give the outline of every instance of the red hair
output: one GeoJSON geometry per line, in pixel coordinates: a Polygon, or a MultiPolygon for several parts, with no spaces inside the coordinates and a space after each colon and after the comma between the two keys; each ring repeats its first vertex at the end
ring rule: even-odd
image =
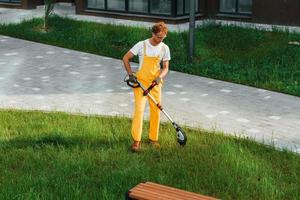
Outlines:
{"type": "Polygon", "coordinates": [[[163,22],[159,22],[155,23],[152,27],[152,33],[156,34],[162,32],[166,34],[168,33],[168,29],[166,24],[163,22]]]}

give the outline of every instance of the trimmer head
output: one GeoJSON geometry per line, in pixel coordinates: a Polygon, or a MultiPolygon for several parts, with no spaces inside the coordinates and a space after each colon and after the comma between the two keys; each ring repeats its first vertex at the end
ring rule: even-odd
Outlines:
{"type": "Polygon", "coordinates": [[[176,130],[177,134],[177,141],[181,146],[185,146],[185,145],[187,141],[187,137],[185,133],[179,125],[178,125],[174,122],[173,121],[173,125],[176,130]]]}

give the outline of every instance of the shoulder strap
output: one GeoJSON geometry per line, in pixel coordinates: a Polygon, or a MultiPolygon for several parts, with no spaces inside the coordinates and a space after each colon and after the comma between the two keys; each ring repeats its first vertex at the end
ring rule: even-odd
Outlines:
{"type": "Polygon", "coordinates": [[[146,56],[146,39],[143,44],[143,55],[146,56]]]}

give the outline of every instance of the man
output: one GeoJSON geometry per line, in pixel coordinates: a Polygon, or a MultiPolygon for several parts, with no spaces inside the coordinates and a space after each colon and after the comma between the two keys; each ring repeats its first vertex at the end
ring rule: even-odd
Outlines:
{"type": "MultiPolygon", "coordinates": [[[[157,102],[161,102],[161,90],[163,79],[167,74],[169,69],[170,51],[168,46],[161,41],[167,36],[168,28],[164,22],[159,22],[154,24],[152,28],[152,37],[143,41],[141,41],[136,44],[124,55],[123,60],[124,66],[129,76],[129,81],[132,83],[136,83],[136,79],[147,88],[155,81],[157,85],[150,92],[157,102]],[[133,73],[130,64],[130,59],[137,55],[139,56],[139,70],[135,73],[133,73]],[[161,62],[163,63],[161,69],[161,62]]],[[[131,133],[134,141],[131,147],[132,151],[136,152],[140,150],[141,139],[142,131],[143,117],[147,96],[143,96],[143,92],[141,88],[134,88],[135,104],[135,108],[132,123],[132,128],[131,133]]],[[[149,99],[150,111],[150,118],[149,139],[149,143],[159,147],[158,138],[159,125],[160,117],[160,111],[154,103],[149,99]]]]}

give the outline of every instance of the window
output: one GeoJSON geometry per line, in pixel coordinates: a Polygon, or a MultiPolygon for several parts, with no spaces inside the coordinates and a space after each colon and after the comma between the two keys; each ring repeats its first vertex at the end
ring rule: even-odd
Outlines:
{"type": "MultiPolygon", "coordinates": [[[[190,2],[189,1],[191,0],[185,0],[185,13],[187,14],[191,13],[189,12],[190,10],[190,2]]],[[[198,12],[198,0],[196,0],[195,3],[195,11],[198,12]]]]}
{"type": "MultiPolygon", "coordinates": [[[[125,12],[135,14],[145,14],[150,15],[170,16],[174,17],[179,16],[185,16],[189,15],[190,11],[189,4],[191,0],[86,0],[86,9],[103,10],[117,12],[119,11],[123,13],[125,12]]],[[[201,0],[195,0],[195,11],[199,14],[199,7],[201,0]]],[[[245,10],[245,5],[241,5],[241,10],[245,10]]],[[[13,0],[6,0],[9,1],[15,1],[13,0]]]]}
{"type": "Polygon", "coordinates": [[[232,13],[247,14],[251,14],[252,10],[252,0],[220,0],[220,6],[219,8],[220,12],[227,13],[232,13]]]}
{"type": "Polygon", "coordinates": [[[20,0],[0,0],[0,2],[13,3],[20,3],[22,1],[20,0]]]}
{"type": "Polygon", "coordinates": [[[171,0],[151,0],[150,3],[151,1],[150,8],[150,13],[159,14],[163,14],[170,15],[171,13],[171,0]]]}
{"type": "Polygon", "coordinates": [[[177,0],[177,14],[179,15],[183,15],[184,14],[183,10],[184,12],[184,0],[177,0]]]}
{"type": "Polygon", "coordinates": [[[220,11],[223,12],[235,13],[236,11],[236,0],[221,0],[220,3],[220,11]]]}
{"type": "MultiPolygon", "coordinates": [[[[180,15],[189,14],[190,8],[189,10],[189,6],[190,0],[177,0],[177,15],[180,15]]],[[[198,12],[199,12],[199,0],[195,0],[195,11],[198,12]]]]}
{"type": "Polygon", "coordinates": [[[107,8],[110,10],[125,10],[125,1],[123,0],[110,0],[108,1],[107,2],[107,8]]]}
{"type": "Polygon", "coordinates": [[[148,0],[129,0],[129,11],[138,12],[148,12],[148,0]]]}
{"type": "Polygon", "coordinates": [[[88,0],[87,3],[87,7],[89,8],[104,9],[105,7],[105,0],[88,0]]]}
{"type": "Polygon", "coordinates": [[[238,11],[241,13],[251,13],[252,11],[252,0],[240,0],[239,3],[238,11]]]}

